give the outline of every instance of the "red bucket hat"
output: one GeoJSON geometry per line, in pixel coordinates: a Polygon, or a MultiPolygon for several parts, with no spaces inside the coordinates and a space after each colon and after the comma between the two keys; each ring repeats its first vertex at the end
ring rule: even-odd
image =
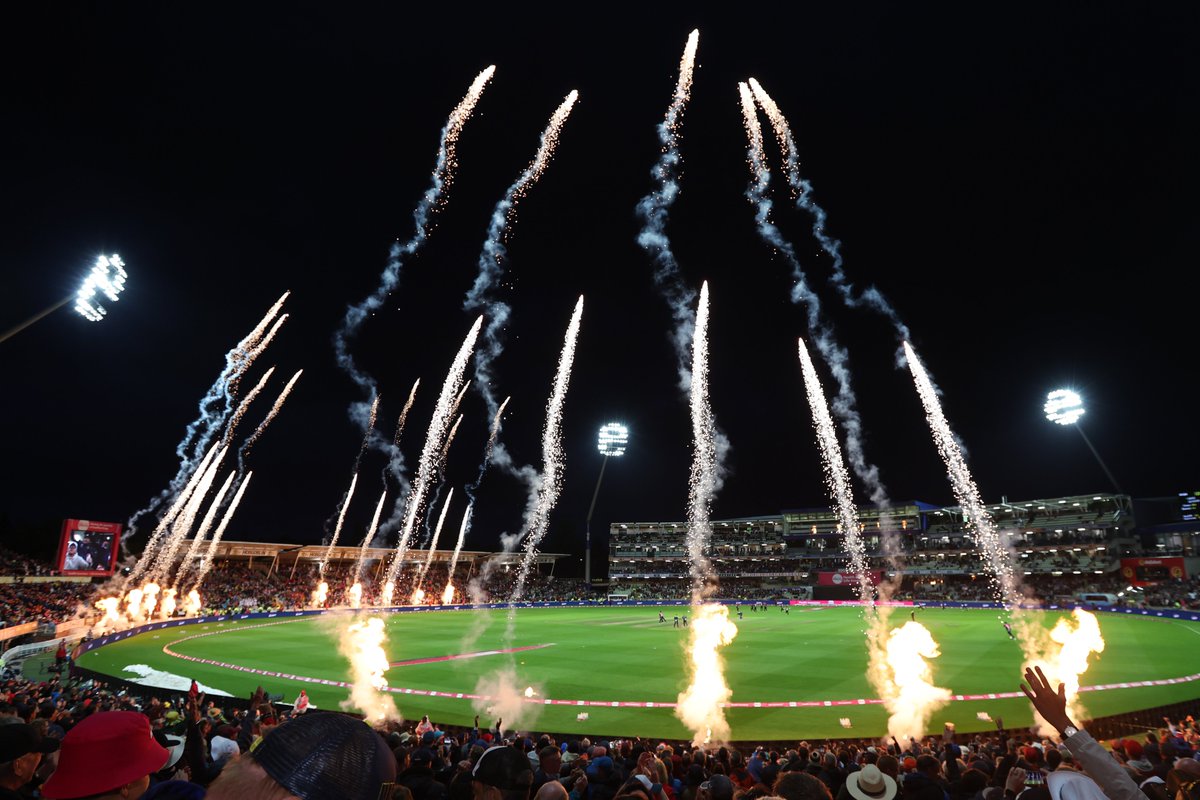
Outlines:
{"type": "Polygon", "coordinates": [[[90,715],[70,730],[62,740],[58,767],[41,789],[45,798],[79,798],[99,794],[138,780],[163,768],[170,754],[153,738],[148,718],[140,713],[128,711],[109,711],[90,715]]]}

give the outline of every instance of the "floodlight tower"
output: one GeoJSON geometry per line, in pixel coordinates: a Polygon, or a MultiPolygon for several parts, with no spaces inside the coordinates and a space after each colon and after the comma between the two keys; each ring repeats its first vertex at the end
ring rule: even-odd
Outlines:
{"type": "Polygon", "coordinates": [[[101,321],[104,317],[107,311],[96,299],[97,293],[101,293],[112,302],[116,302],[125,285],[127,274],[124,268],[125,264],[117,254],[109,256],[101,255],[76,293],[67,296],[30,318],[0,335],[0,342],[5,341],[36,322],[74,300],[76,311],[90,321],[101,321]]]}
{"type": "Polygon", "coordinates": [[[1118,483],[1079,423],[1079,419],[1086,413],[1081,396],[1072,390],[1066,389],[1058,389],[1049,393],[1043,409],[1047,420],[1063,426],[1073,425],[1078,431],[1118,493],[1122,492],[1118,483]]]}
{"type": "Polygon", "coordinates": [[[590,525],[596,501],[607,462],[610,457],[619,457],[624,455],[628,441],[629,430],[625,425],[618,423],[608,423],[601,427],[598,434],[598,449],[603,457],[601,468],[589,510],[586,523],[585,558],[585,581],[590,587],[591,575],[591,558],[590,525]]]}

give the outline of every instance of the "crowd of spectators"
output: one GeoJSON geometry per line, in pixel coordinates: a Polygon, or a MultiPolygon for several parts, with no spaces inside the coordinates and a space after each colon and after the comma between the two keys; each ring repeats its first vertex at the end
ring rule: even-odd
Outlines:
{"type": "Polygon", "coordinates": [[[352,716],[272,701],[261,687],[247,700],[205,697],[197,686],[164,699],[117,691],[101,682],[68,678],[36,683],[17,678],[0,683],[0,798],[257,798],[330,800],[766,800],[1200,800],[1200,727],[1190,716],[1128,738],[1099,743],[1067,716],[1064,697],[1038,673],[1026,672],[1023,687],[1038,713],[1059,732],[1054,738],[1005,729],[1000,719],[993,733],[957,735],[948,725],[942,736],[910,739],[769,742],[697,747],[688,742],[552,734],[506,728],[500,719],[489,729],[445,727],[427,719],[370,726],[352,716]]]}

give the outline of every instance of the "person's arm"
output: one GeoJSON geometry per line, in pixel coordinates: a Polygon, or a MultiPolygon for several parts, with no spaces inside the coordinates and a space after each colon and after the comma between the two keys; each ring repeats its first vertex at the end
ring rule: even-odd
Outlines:
{"type": "Polygon", "coordinates": [[[252,696],[250,707],[243,718],[239,730],[237,741],[241,752],[245,753],[250,750],[254,740],[254,725],[257,720],[259,707],[263,701],[265,693],[260,685],[252,696]]]}
{"type": "Polygon", "coordinates": [[[954,730],[948,722],[943,732],[943,753],[946,766],[945,769],[946,780],[951,784],[957,784],[960,778],[960,772],[956,755],[952,746],[954,743],[954,730]]]}
{"type": "Polygon", "coordinates": [[[1052,688],[1041,667],[1026,669],[1024,682],[1021,688],[1042,718],[1059,732],[1065,745],[1091,778],[1098,784],[1109,800],[1144,800],[1144,795],[1125,769],[1116,762],[1107,751],[1086,732],[1077,728],[1066,713],[1065,685],[1060,683],[1057,692],[1052,688]]]}

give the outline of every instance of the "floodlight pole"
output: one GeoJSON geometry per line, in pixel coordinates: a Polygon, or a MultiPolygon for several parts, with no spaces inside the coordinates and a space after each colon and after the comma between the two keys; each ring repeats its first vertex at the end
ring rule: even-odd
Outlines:
{"type": "Polygon", "coordinates": [[[1116,490],[1118,494],[1124,494],[1115,478],[1088,437],[1086,435],[1081,425],[1077,421],[1074,425],[1100,465],[1108,478],[1116,490]]]}
{"type": "Polygon", "coordinates": [[[0,344],[41,319],[66,305],[76,298],[76,294],[71,294],[21,323],[0,335],[0,344]]]}
{"type": "Polygon", "coordinates": [[[590,532],[590,525],[603,476],[606,465],[609,458],[609,453],[605,453],[603,458],[601,467],[586,521],[585,536],[585,582],[590,588],[591,582],[591,555],[590,532]]]}

